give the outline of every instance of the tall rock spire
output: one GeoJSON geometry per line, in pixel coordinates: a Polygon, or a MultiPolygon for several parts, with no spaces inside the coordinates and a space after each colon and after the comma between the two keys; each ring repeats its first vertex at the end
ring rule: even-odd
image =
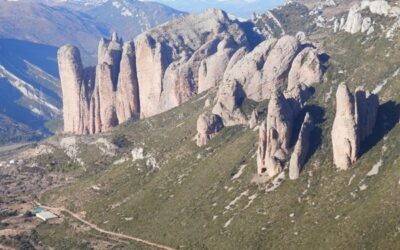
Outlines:
{"type": "Polygon", "coordinates": [[[58,53],[59,66],[61,82],[63,92],[64,112],[64,131],[70,133],[80,134],[104,132],[117,125],[130,119],[135,114],[140,112],[138,82],[137,83],[135,48],[133,42],[128,42],[123,47],[122,39],[118,38],[117,34],[113,34],[111,40],[101,39],[99,43],[98,56],[98,63],[95,69],[91,68],[84,69],[81,60],[79,50],[72,46],[68,45],[61,48],[58,53]]]}

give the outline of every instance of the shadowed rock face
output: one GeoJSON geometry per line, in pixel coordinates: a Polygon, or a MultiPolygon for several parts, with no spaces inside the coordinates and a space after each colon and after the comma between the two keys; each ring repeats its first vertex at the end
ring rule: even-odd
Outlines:
{"type": "Polygon", "coordinates": [[[223,128],[223,124],[221,119],[219,116],[212,114],[201,114],[197,121],[197,132],[198,132],[196,136],[197,145],[200,147],[205,145],[223,128]]]}
{"type": "Polygon", "coordinates": [[[361,88],[357,88],[355,98],[345,84],[340,84],[336,94],[336,114],[332,130],[332,139],[334,163],[339,169],[344,170],[348,169],[351,165],[357,161],[360,151],[360,143],[364,140],[371,134],[376,122],[377,113],[379,105],[379,100],[377,96],[365,91],[361,88]]]}
{"type": "Polygon", "coordinates": [[[314,124],[311,117],[309,113],[307,113],[304,119],[299,135],[298,139],[290,159],[289,168],[289,177],[292,181],[298,178],[303,167],[306,161],[310,148],[311,133],[314,128],[314,124]]]}
{"type": "Polygon", "coordinates": [[[127,121],[132,118],[133,114],[139,114],[140,110],[139,95],[139,90],[136,67],[136,57],[134,43],[132,42],[128,42],[124,44],[122,58],[120,66],[120,71],[116,96],[116,109],[119,122],[122,123],[127,121]]]}
{"type": "Polygon", "coordinates": [[[360,142],[364,141],[368,136],[372,134],[374,128],[376,123],[378,110],[379,106],[379,97],[376,95],[364,90],[362,87],[356,89],[355,95],[357,110],[356,108],[357,113],[357,117],[358,127],[359,131],[358,132],[360,142]]]}
{"type": "Polygon", "coordinates": [[[60,75],[63,93],[64,111],[64,131],[68,133],[83,134],[104,132],[119,124],[128,120],[138,113],[139,113],[138,90],[136,74],[135,53],[134,47],[131,41],[122,46],[122,40],[114,33],[112,39],[108,40],[102,39],[99,44],[98,66],[97,64],[95,71],[91,68],[85,69],[83,67],[78,49],[69,45],[60,48],[58,56],[60,75]]]}
{"type": "Polygon", "coordinates": [[[282,171],[283,163],[287,158],[289,151],[289,145],[292,134],[294,119],[294,114],[288,102],[282,94],[274,94],[271,99],[268,108],[268,114],[266,119],[261,125],[259,133],[259,145],[257,155],[258,174],[263,174],[265,173],[269,176],[274,176],[282,171]]]}
{"type": "MultiPolygon", "coordinates": [[[[214,106],[213,113],[219,115],[223,120],[225,126],[231,126],[245,123],[246,118],[241,112],[239,108],[244,97],[257,101],[269,99],[272,94],[285,88],[294,94],[294,90],[300,86],[310,87],[315,83],[320,83],[323,73],[317,50],[309,47],[304,48],[296,38],[291,36],[284,36],[278,40],[274,39],[269,39],[261,43],[250,52],[243,50],[238,50],[227,67],[223,80],[220,86],[215,107],[214,106]]],[[[297,95],[306,93],[298,91],[297,95]]]]}

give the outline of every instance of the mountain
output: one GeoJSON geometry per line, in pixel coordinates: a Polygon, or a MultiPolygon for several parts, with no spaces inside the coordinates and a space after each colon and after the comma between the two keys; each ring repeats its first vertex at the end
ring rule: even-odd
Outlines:
{"type": "Polygon", "coordinates": [[[114,31],[118,31],[126,38],[132,38],[150,28],[169,20],[185,14],[161,4],[137,1],[58,1],[54,0],[42,1],[31,0],[23,1],[14,1],[0,0],[0,63],[1,87],[4,95],[0,102],[0,112],[6,122],[0,123],[0,127],[5,130],[2,143],[42,137],[51,133],[46,126],[55,127],[60,119],[61,97],[57,60],[57,47],[67,44],[74,44],[81,49],[85,64],[89,65],[96,61],[97,53],[97,42],[102,37],[108,36],[114,31]],[[21,126],[28,137],[20,136],[19,130],[21,126]],[[11,124],[19,125],[12,129],[7,129],[11,124]],[[30,136],[31,132],[36,136],[30,136]],[[15,136],[11,131],[15,131],[15,136]],[[46,123],[51,120],[50,124],[46,123]]]}
{"type": "Polygon", "coordinates": [[[1,90],[0,113],[7,118],[2,119],[1,125],[2,137],[2,143],[39,138],[49,134],[49,132],[45,127],[45,123],[50,120],[60,118],[62,102],[60,98],[61,91],[58,78],[58,69],[56,65],[56,58],[57,48],[51,46],[13,39],[0,39],[0,74],[1,90]],[[15,128],[9,124],[18,124],[15,128]],[[33,138],[31,134],[36,134],[33,138]],[[22,126],[22,131],[19,131],[22,126]]]}
{"type": "Polygon", "coordinates": [[[226,0],[222,1],[218,0],[189,0],[185,1],[173,0],[159,0],[157,1],[163,3],[178,9],[190,12],[200,12],[205,10],[209,8],[217,8],[222,9],[236,16],[247,19],[250,18],[253,12],[257,13],[261,13],[269,9],[277,6],[283,3],[283,0],[271,0],[267,1],[261,0],[226,0]]]}
{"type": "Polygon", "coordinates": [[[73,86],[70,97],[77,100],[74,106],[78,112],[71,112],[69,122],[84,116],[82,101],[88,105],[94,100],[95,125],[110,121],[107,132],[83,135],[77,130],[68,131],[36,144],[13,150],[0,151],[1,227],[11,233],[0,239],[0,244],[10,248],[101,249],[146,249],[155,247],[163,249],[396,249],[400,245],[399,198],[400,92],[400,9],[396,1],[316,2],[307,6],[302,1],[290,3],[255,17],[256,23],[242,23],[232,19],[223,11],[213,10],[175,20],[150,30],[123,45],[117,34],[100,42],[100,54],[94,81],[93,68],[85,70],[78,59],[78,49],[70,45],[60,49],[60,64],[64,66],[64,85],[73,86]],[[120,93],[139,95],[140,104],[132,110],[145,114],[120,124],[114,124],[118,100],[125,104],[132,98],[118,97],[120,93]],[[28,213],[36,206],[40,206],[62,217],[47,223],[39,223],[28,213]],[[80,79],[82,71],[93,77],[80,79]],[[131,92],[118,90],[122,83],[131,92]],[[297,13],[308,13],[303,18],[297,13]]]}
{"type": "Polygon", "coordinates": [[[184,15],[184,13],[173,9],[164,5],[150,2],[132,1],[125,0],[103,1],[74,1],[76,0],[64,1],[51,0],[43,1],[33,0],[21,1],[13,1],[1,0],[0,19],[0,37],[31,41],[37,43],[46,44],[58,47],[68,43],[74,44],[80,48],[90,64],[94,62],[97,52],[96,42],[102,37],[111,35],[112,32],[116,31],[127,39],[132,38],[146,30],[157,25],[179,16],[184,15]]]}

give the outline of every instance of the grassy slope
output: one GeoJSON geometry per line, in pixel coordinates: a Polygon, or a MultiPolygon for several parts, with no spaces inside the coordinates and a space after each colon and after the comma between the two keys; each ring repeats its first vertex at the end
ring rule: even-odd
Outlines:
{"type": "Polygon", "coordinates": [[[397,104],[400,100],[400,76],[392,78],[381,92],[384,105],[379,116],[377,133],[368,142],[372,147],[350,171],[338,172],[333,168],[329,135],[333,118],[334,96],[327,102],[323,101],[326,93],[344,80],[352,89],[364,83],[370,90],[400,66],[399,42],[388,43],[384,38],[372,39],[360,46],[366,37],[341,34],[336,36],[317,37],[325,41],[324,45],[331,58],[331,66],[324,83],[317,87],[316,94],[311,103],[323,107],[326,111],[323,123],[319,125],[323,136],[319,150],[312,156],[298,181],[286,181],[273,192],[265,193],[264,189],[250,183],[256,168],[255,157],[257,132],[241,127],[226,128],[207,147],[197,148],[192,140],[195,134],[196,119],[202,111],[204,100],[199,97],[187,104],[164,114],[116,129],[114,134],[125,135],[129,142],[123,151],[127,152],[134,147],[143,146],[146,153],[152,153],[162,166],[159,171],[150,172],[142,161],[107,167],[94,174],[86,175],[73,185],[47,193],[42,200],[49,204],[62,204],[78,212],[86,210],[88,219],[106,229],[137,236],[163,244],[190,249],[261,249],[272,248],[287,249],[384,248],[393,249],[400,245],[399,197],[400,175],[397,148],[400,143],[400,128],[388,119],[398,114],[397,104]],[[367,177],[366,174],[381,158],[384,162],[377,176],[367,177]],[[242,164],[248,164],[243,174],[237,181],[231,179],[242,164]],[[225,208],[241,194],[245,194],[230,209],[225,208]],[[91,190],[92,185],[100,185],[101,191],[91,190]],[[359,188],[365,184],[368,188],[362,192],[359,188]],[[338,73],[341,68],[346,70],[344,74],[338,73]],[[252,196],[257,195],[251,204],[252,196]],[[224,227],[230,219],[230,224],[224,227]]]}

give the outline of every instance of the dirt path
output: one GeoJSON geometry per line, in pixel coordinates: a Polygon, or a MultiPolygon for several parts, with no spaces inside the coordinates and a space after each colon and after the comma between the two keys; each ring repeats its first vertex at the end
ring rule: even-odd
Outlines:
{"type": "Polygon", "coordinates": [[[46,209],[58,215],[59,215],[63,212],[67,213],[68,214],[74,218],[78,220],[84,224],[97,231],[111,236],[123,239],[126,239],[134,241],[153,247],[160,249],[167,250],[174,250],[174,248],[151,242],[146,240],[131,236],[113,232],[105,230],[100,228],[96,225],[85,220],[78,215],[69,210],[65,208],[59,208],[44,206],[39,203],[35,201],[34,203],[38,206],[46,209]]]}

